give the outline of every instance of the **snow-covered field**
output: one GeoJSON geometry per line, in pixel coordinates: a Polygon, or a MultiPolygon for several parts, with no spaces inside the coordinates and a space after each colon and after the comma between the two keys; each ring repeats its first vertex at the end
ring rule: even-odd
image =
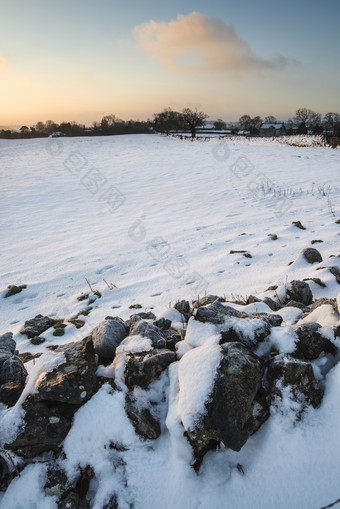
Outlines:
{"type": "MultiPolygon", "coordinates": [[[[290,280],[321,276],[309,265],[301,262],[298,254],[314,240],[324,241],[313,246],[321,252],[325,266],[335,265],[330,255],[340,256],[340,224],[335,223],[340,216],[340,151],[322,147],[292,147],[263,140],[250,143],[231,140],[199,142],[149,135],[94,138],[17,140],[0,140],[1,215],[0,334],[12,331],[20,353],[46,351],[46,346],[82,339],[109,314],[127,319],[133,311],[128,307],[139,303],[144,311],[152,310],[156,316],[163,316],[178,299],[192,300],[209,292],[230,299],[262,294],[271,284],[286,285],[290,280]],[[76,298],[90,290],[87,279],[93,289],[103,295],[95,301],[83,327],[79,330],[69,323],[63,337],[57,338],[48,332],[45,343],[35,346],[19,332],[24,322],[38,314],[67,319],[74,317],[85,306],[76,298]],[[8,285],[28,285],[20,294],[4,299],[8,285]],[[292,221],[300,221],[306,229],[302,230],[293,225],[292,221]],[[272,240],[269,234],[277,234],[277,240],[272,240]]],[[[102,475],[97,504],[111,483],[121,490],[126,504],[133,503],[136,509],[272,508],[317,509],[340,497],[339,479],[340,471],[340,368],[338,364],[328,375],[326,391],[321,408],[308,411],[301,422],[294,423],[289,415],[275,414],[238,453],[223,449],[207,454],[198,476],[190,466],[190,447],[177,428],[176,416],[168,414],[166,432],[148,447],[137,438],[122,410],[122,394],[112,397],[104,387],[76,414],[74,424],[65,442],[65,450],[69,455],[69,470],[91,458],[102,475]],[[130,447],[124,456],[125,466],[113,472],[109,456],[100,445],[115,438],[130,447]],[[236,467],[242,463],[244,476],[236,467]],[[122,487],[124,476],[128,487],[122,487]]],[[[27,467],[20,478],[13,481],[0,505],[4,508],[55,508],[54,500],[45,498],[41,489],[44,465],[34,464],[27,467]],[[27,505],[21,504],[24,491],[27,505]]],[[[311,282],[314,297],[335,297],[340,288],[330,274],[326,289],[311,282]]],[[[171,365],[169,402],[171,406],[176,376],[171,365]]]]}

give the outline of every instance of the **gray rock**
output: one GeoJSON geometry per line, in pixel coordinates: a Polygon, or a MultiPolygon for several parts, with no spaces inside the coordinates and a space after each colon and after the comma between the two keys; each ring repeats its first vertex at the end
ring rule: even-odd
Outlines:
{"type": "Polygon", "coordinates": [[[175,309],[182,314],[186,321],[188,321],[190,317],[191,311],[191,307],[189,301],[184,300],[180,300],[182,301],[177,302],[174,306],[175,309]]]}
{"type": "Polygon", "coordinates": [[[156,316],[151,312],[139,312],[141,313],[136,313],[131,315],[129,319],[129,325],[131,326],[137,323],[138,321],[143,320],[156,320],[156,316]]]}
{"type": "Polygon", "coordinates": [[[283,318],[278,314],[260,313],[262,312],[258,313],[250,313],[247,315],[248,319],[261,319],[267,323],[270,327],[277,327],[281,325],[283,321],[283,318]]]}
{"type": "MultiPolygon", "coordinates": [[[[166,340],[166,348],[170,350],[175,352],[176,350],[175,345],[184,338],[183,336],[176,331],[172,329],[167,329],[162,332],[166,340]]],[[[181,333],[186,330],[182,329],[181,333]]]]}
{"type": "Polygon", "coordinates": [[[336,266],[331,266],[330,268],[329,266],[329,271],[335,276],[336,280],[337,283],[340,284],[340,271],[338,267],[336,266]]]}
{"type": "Polygon", "coordinates": [[[0,384],[5,384],[9,382],[19,382],[22,384],[24,384],[28,373],[27,372],[20,358],[13,355],[8,358],[3,363],[0,369],[0,384]]]}
{"type": "Polygon", "coordinates": [[[149,338],[151,340],[153,348],[157,348],[157,349],[166,347],[166,341],[160,329],[149,322],[144,320],[141,320],[131,326],[130,335],[138,335],[149,338]]]}
{"type": "Polygon", "coordinates": [[[311,363],[304,362],[287,357],[278,356],[268,365],[267,378],[269,384],[270,400],[276,397],[282,398],[281,386],[290,388],[294,399],[301,404],[298,416],[303,412],[306,403],[311,405],[315,408],[321,405],[322,397],[322,393],[314,375],[311,363]]]}
{"type": "Polygon", "coordinates": [[[322,257],[320,253],[317,249],[313,248],[305,248],[302,252],[302,254],[308,263],[312,264],[314,263],[318,263],[323,261],[322,257]]]}
{"type": "Polygon", "coordinates": [[[41,454],[46,451],[55,450],[65,438],[71,426],[73,415],[76,409],[70,405],[60,403],[56,405],[47,405],[42,402],[36,401],[34,395],[29,395],[23,404],[23,410],[25,411],[24,424],[24,428],[13,442],[4,446],[25,458],[32,458],[41,454]]]}
{"type": "Polygon", "coordinates": [[[4,457],[0,455],[0,490],[4,492],[7,488],[11,480],[11,477],[9,467],[4,457]]]}
{"type": "Polygon", "coordinates": [[[255,423],[256,415],[254,408],[255,397],[261,385],[264,369],[260,359],[239,342],[222,344],[222,358],[215,381],[213,391],[206,406],[206,413],[192,430],[188,430],[186,434],[194,450],[196,456],[200,457],[216,443],[222,442],[232,450],[239,451],[257,427],[255,423]]]}
{"type": "Polygon", "coordinates": [[[114,358],[117,346],[128,336],[128,326],[120,317],[114,317],[116,318],[106,320],[100,323],[92,332],[92,336],[95,353],[102,357],[112,360],[114,358]]]}
{"type": "Polygon", "coordinates": [[[34,395],[37,401],[45,401],[62,402],[71,405],[82,405],[98,390],[98,380],[96,376],[96,365],[93,344],[91,337],[88,337],[83,340],[58,347],[55,352],[63,352],[66,358],[66,362],[50,372],[46,373],[40,378],[37,386],[38,394],[34,395]]]}
{"type": "Polygon", "coordinates": [[[171,320],[164,318],[160,318],[162,319],[156,320],[153,323],[154,327],[155,326],[162,330],[162,331],[170,329],[172,323],[171,320]]]}
{"type": "Polygon", "coordinates": [[[247,306],[249,304],[250,304],[258,302],[262,302],[260,301],[262,300],[253,295],[249,295],[246,301],[247,306]]]}
{"type": "Polygon", "coordinates": [[[313,295],[308,284],[305,282],[297,280],[293,280],[289,285],[287,289],[287,295],[289,300],[293,300],[301,303],[307,306],[311,304],[313,300],[313,295]]]}
{"type": "Polygon", "coordinates": [[[310,310],[310,308],[300,302],[294,301],[295,300],[291,300],[283,307],[295,307],[303,311],[304,312],[309,312],[310,310]]]}
{"type": "Polygon", "coordinates": [[[7,298],[17,294],[21,292],[22,290],[27,288],[27,285],[22,285],[18,286],[14,285],[10,285],[9,287],[8,285],[8,290],[4,297],[7,298]]]}
{"type": "Polygon", "coordinates": [[[221,344],[229,342],[240,342],[250,348],[254,348],[270,334],[271,326],[267,321],[261,319],[251,318],[247,319],[227,318],[225,322],[225,328],[222,333],[221,344]]]}
{"type": "Polygon", "coordinates": [[[216,301],[223,302],[225,302],[225,298],[221,297],[215,295],[209,294],[193,302],[193,306],[194,308],[198,308],[202,306],[207,306],[205,305],[211,304],[216,301]]]}
{"type": "Polygon", "coordinates": [[[16,343],[13,339],[13,335],[12,332],[8,332],[0,336],[0,353],[2,353],[2,351],[7,351],[13,354],[15,353],[16,343]]]}
{"type": "Polygon", "coordinates": [[[49,466],[46,477],[48,478],[44,486],[44,490],[47,496],[55,497],[59,500],[66,497],[70,493],[72,489],[72,485],[67,476],[64,470],[62,470],[58,465],[54,464],[49,466]]]}
{"type": "Polygon", "coordinates": [[[336,355],[337,351],[337,347],[328,339],[322,336],[319,331],[322,327],[317,323],[313,322],[297,327],[295,331],[299,338],[296,344],[296,347],[292,356],[302,360],[313,360],[318,358],[322,353],[336,355]]]}
{"type": "Polygon", "coordinates": [[[242,318],[247,317],[247,313],[240,312],[229,306],[224,305],[218,301],[213,302],[213,303],[206,306],[199,307],[196,312],[195,317],[198,320],[202,322],[208,322],[216,324],[224,324],[226,317],[235,317],[242,318]]]}
{"type": "Polygon", "coordinates": [[[8,382],[0,385],[0,401],[9,407],[14,406],[20,397],[25,385],[24,381],[14,381],[8,382]]]}
{"type": "MultiPolygon", "coordinates": [[[[45,342],[45,338],[44,338],[40,336],[38,337],[34,337],[30,339],[31,344],[35,345],[39,345],[45,342]]],[[[55,336],[64,335],[64,333],[63,329],[55,329],[62,332],[62,334],[55,334],[56,331],[52,334],[55,336]]]]}
{"type": "Polygon", "coordinates": [[[124,374],[125,383],[131,391],[136,386],[146,389],[152,382],[159,378],[160,374],[173,362],[176,360],[176,354],[169,350],[164,349],[159,351],[155,350],[151,352],[147,352],[131,354],[126,366],[124,374]]]}
{"type": "Polygon", "coordinates": [[[16,344],[13,338],[13,334],[9,332],[0,337],[0,401],[8,406],[13,406],[18,400],[25,385],[25,381],[28,374],[21,359],[14,354],[16,346],[16,344]]]}
{"type": "Polygon", "coordinates": [[[32,338],[41,334],[48,329],[54,325],[55,320],[50,318],[46,316],[40,314],[36,316],[36,317],[25,322],[24,326],[20,332],[21,334],[25,334],[28,338],[32,338]]]}
{"type": "Polygon", "coordinates": [[[273,311],[277,311],[281,309],[282,309],[283,306],[281,304],[274,300],[268,297],[267,297],[263,299],[263,302],[273,311]]]}
{"type": "Polygon", "coordinates": [[[337,311],[336,300],[337,299],[323,298],[319,298],[318,300],[317,298],[310,308],[310,312],[314,311],[317,308],[323,305],[328,304],[332,306],[335,311],[337,311]]]}
{"type": "Polygon", "coordinates": [[[126,397],[125,409],[128,417],[132,423],[135,430],[138,435],[145,439],[149,440],[153,440],[158,439],[161,433],[160,423],[155,419],[147,408],[139,408],[135,400],[128,394],[126,397]]]}

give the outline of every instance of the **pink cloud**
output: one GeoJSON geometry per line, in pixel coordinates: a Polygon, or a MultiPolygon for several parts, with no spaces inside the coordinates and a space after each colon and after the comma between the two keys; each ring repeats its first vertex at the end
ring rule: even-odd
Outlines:
{"type": "Polygon", "coordinates": [[[172,20],[168,23],[151,21],[135,27],[134,32],[140,48],[154,57],[167,67],[178,70],[190,69],[205,70],[216,70],[240,72],[247,71],[259,71],[269,69],[277,69],[287,65],[288,61],[285,57],[280,56],[274,59],[263,59],[254,54],[248,42],[239,37],[232,25],[228,25],[219,19],[205,17],[202,13],[194,12],[187,16],[178,15],[176,20],[172,20]]]}

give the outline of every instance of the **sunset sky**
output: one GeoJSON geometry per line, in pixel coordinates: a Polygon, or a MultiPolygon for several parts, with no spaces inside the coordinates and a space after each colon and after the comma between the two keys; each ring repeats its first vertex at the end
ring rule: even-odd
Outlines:
{"type": "Polygon", "coordinates": [[[265,116],[271,114],[284,119],[293,115],[298,107],[308,107],[323,114],[331,111],[340,112],[339,0],[330,0],[326,3],[314,0],[242,0],[194,0],[165,2],[152,0],[0,0],[0,126],[31,125],[40,120],[72,120],[88,124],[111,112],[124,119],[146,119],[167,106],[180,110],[187,106],[202,109],[212,118],[235,119],[244,114],[265,116]]]}

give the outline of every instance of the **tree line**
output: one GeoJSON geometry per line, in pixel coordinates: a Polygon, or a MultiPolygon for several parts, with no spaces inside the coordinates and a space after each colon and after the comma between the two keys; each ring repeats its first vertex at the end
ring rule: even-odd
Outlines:
{"type": "MultiPolygon", "coordinates": [[[[153,114],[153,120],[142,121],[131,120],[125,121],[112,114],[104,116],[100,122],[93,122],[90,128],[75,122],[63,122],[59,124],[51,120],[44,122],[39,121],[36,125],[29,127],[24,125],[18,131],[6,130],[0,130],[0,138],[30,138],[54,136],[99,136],[125,134],[133,134],[157,132],[168,135],[171,133],[188,132],[195,138],[198,129],[205,125],[208,115],[201,111],[185,108],[181,112],[175,111],[170,108],[166,108],[161,112],[153,114]]],[[[299,108],[292,119],[284,122],[286,134],[322,134],[340,137],[340,114],[331,112],[323,116],[307,108],[299,108]]],[[[212,128],[217,131],[228,131],[234,135],[241,131],[245,134],[255,136],[260,134],[262,124],[284,124],[273,116],[268,116],[263,119],[259,116],[242,115],[237,123],[226,124],[222,119],[218,119],[213,123],[212,128]]]]}

